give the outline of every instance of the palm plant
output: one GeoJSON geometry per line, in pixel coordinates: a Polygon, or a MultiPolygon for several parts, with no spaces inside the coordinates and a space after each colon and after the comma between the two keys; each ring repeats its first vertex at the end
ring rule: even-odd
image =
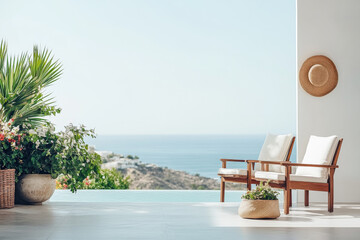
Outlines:
{"type": "Polygon", "coordinates": [[[50,94],[44,94],[44,89],[59,79],[62,73],[62,66],[58,60],[54,60],[51,52],[46,49],[40,49],[35,45],[32,54],[24,53],[17,57],[12,57],[7,55],[7,45],[5,41],[1,41],[0,46],[0,121],[7,122],[13,119],[15,125],[31,124],[32,128],[45,123],[46,121],[45,117],[59,113],[60,109],[55,107],[53,99],[50,94]]]}

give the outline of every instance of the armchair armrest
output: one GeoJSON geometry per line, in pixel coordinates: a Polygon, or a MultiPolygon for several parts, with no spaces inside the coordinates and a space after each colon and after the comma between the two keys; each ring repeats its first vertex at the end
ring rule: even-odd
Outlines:
{"type": "Polygon", "coordinates": [[[281,165],[282,162],[280,161],[272,161],[256,160],[247,160],[245,161],[249,163],[253,163],[268,164],[272,164],[281,165]]]}
{"type": "Polygon", "coordinates": [[[220,160],[222,163],[222,168],[226,168],[226,163],[229,162],[245,162],[245,160],[235,159],[220,159],[220,160]]]}
{"type": "Polygon", "coordinates": [[[220,159],[220,161],[225,162],[229,162],[227,161],[232,162],[246,162],[246,160],[236,159],[220,159]]]}
{"type": "Polygon", "coordinates": [[[252,168],[255,169],[255,163],[261,164],[261,171],[269,171],[269,165],[273,164],[276,165],[281,165],[281,162],[279,161],[272,161],[256,160],[246,160],[247,163],[252,165],[252,168]]]}
{"type": "Polygon", "coordinates": [[[286,162],[282,162],[281,165],[293,167],[292,166],[310,167],[314,167],[331,168],[337,168],[339,167],[338,165],[332,166],[334,165],[329,165],[313,164],[308,164],[296,163],[286,162]]]}
{"type": "Polygon", "coordinates": [[[257,163],[261,161],[258,160],[244,160],[248,163],[257,163]]]}

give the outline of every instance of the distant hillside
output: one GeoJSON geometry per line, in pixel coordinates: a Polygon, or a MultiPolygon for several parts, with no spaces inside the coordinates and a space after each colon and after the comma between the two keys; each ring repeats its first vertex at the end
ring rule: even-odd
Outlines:
{"type": "MultiPolygon", "coordinates": [[[[125,176],[129,176],[131,181],[130,189],[161,189],[196,190],[216,190],[220,189],[220,180],[204,177],[197,174],[193,175],[183,171],[179,171],[151,164],[143,164],[138,158],[134,159],[132,157],[128,158],[122,155],[109,152],[99,152],[104,162],[102,166],[104,168],[115,168],[125,176]]],[[[243,185],[237,184],[227,183],[226,188],[229,189],[245,189],[243,185]]]]}
{"type": "MultiPolygon", "coordinates": [[[[183,171],[178,171],[171,169],[161,167],[154,165],[147,165],[141,164],[136,168],[132,168],[120,169],[120,170],[124,176],[130,176],[131,183],[130,185],[130,189],[174,189],[197,190],[216,190],[220,189],[220,184],[219,180],[214,179],[200,176],[198,175],[192,175],[183,171]]],[[[226,186],[229,189],[244,189],[238,184],[230,184],[226,186]]]]}

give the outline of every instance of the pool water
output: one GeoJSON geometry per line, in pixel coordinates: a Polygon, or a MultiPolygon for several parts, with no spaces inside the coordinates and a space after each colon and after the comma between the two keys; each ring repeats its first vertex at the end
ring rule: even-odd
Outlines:
{"type": "MultiPolygon", "coordinates": [[[[220,196],[220,190],[78,190],[77,193],[72,193],[68,190],[56,190],[55,192],[49,201],[54,202],[219,202],[220,196]]],[[[246,191],[225,191],[225,202],[241,202],[241,197],[246,191]]],[[[283,193],[280,191],[279,201],[282,202],[283,198],[283,193]]]]}

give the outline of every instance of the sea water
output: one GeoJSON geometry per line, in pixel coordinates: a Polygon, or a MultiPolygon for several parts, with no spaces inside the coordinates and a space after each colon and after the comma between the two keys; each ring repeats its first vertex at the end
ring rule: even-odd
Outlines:
{"type": "MultiPolygon", "coordinates": [[[[221,165],[220,158],[250,159],[257,159],[266,135],[100,135],[95,139],[87,139],[88,145],[94,145],[97,151],[109,151],[127,156],[128,155],[137,155],[143,163],[152,163],[162,167],[166,167],[177,170],[185,171],[191,174],[197,174],[212,178],[218,178],[217,172],[221,165]]],[[[240,168],[245,168],[245,163],[228,163],[227,167],[240,168]]],[[[292,158],[294,160],[296,151],[293,151],[292,158]]]]}

